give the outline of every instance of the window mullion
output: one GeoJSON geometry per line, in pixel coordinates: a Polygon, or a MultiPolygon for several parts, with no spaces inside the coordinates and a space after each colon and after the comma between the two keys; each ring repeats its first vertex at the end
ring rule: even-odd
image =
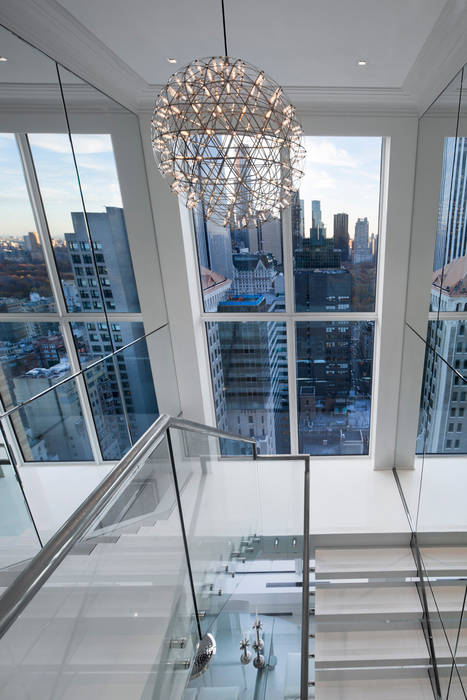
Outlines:
{"type": "Polygon", "coordinates": [[[298,413],[297,392],[296,369],[296,351],[295,322],[293,319],[289,319],[286,324],[287,328],[287,347],[288,369],[288,383],[289,405],[290,437],[290,447],[292,455],[299,453],[298,429],[298,413]]]}
{"type": "Polygon", "coordinates": [[[285,297],[285,306],[287,314],[292,314],[295,308],[294,291],[293,266],[292,233],[292,211],[290,206],[283,212],[282,219],[282,236],[283,258],[284,277],[285,297]]]}
{"type": "MultiPolygon", "coordinates": [[[[103,459],[92,413],[92,409],[90,403],[85,381],[84,374],[80,374],[76,379],[70,381],[76,381],[77,390],[90,443],[94,459],[98,463],[102,463],[103,459]]],[[[73,337],[73,334],[70,323],[61,321],[60,324],[61,332],[64,339],[65,347],[70,361],[70,365],[72,373],[82,370],[81,369],[73,337]]]]}
{"type": "Polygon", "coordinates": [[[24,172],[26,185],[34,216],[48,274],[58,314],[61,316],[66,312],[66,306],[58,273],[56,268],[54,255],[48,226],[36,173],[26,133],[16,134],[16,139],[24,172]]]}
{"type": "MultiPolygon", "coordinates": [[[[3,426],[5,435],[12,452],[13,456],[16,461],[16,466],[21,468],[25,464],[23,456],[10,417],[3,420],[3,426]]],[[[3,413],[5,408],[2,400],[0,398],[0,408],[3,413]]]]}

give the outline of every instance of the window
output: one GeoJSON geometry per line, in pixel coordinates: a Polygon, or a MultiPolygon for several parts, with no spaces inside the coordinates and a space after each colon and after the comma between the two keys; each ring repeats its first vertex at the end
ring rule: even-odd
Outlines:
{"type": "Polygon", "coordinates": [[[197,248],[212,379],[213,397],[218,425],[226,430],[233,424],[247,436],[252,425],[261,451],[287,452],[290,448],[289,424],[285,417],[289,411],[295,415],[290,424],[299,428],[293,440],[301,451],[322,455],[369,454],[378,251],[380,247],[378,231],[382,137],[306,137],[306,171],[301,188],[280,220],[236,230],[204,222],[200,212],[193,214],[193,227],[197,248]],[[289,371],[297,377],[296,387],[288,386],[289,371]],[[228,320],[232,314],[245,316],[245,322],[228,320]],[[239,419],[246,410],[253,419],[239,419]],[[292,240],[283,241],[286,230],[292,240]],[[306,314],[315,314],[313,321],[306,314]]]}
{"type": "MultiPolygon", "coordinates": [[[[3,271],[0,277],[0,361],[3,379],[0,395],[4,408],[9,408],[49,387],[113,349],[115,343],[127,344],[144,334],[124,218],[110,135],[73,135],[81,183],[85,197],[91,236],[98,239],[90,243],[68,135],[63,134],[0,135],[0,158],[7,167],[0,170],[1,199],[0,204],[0,263],[3,271]],[[126,322],[104,316],[101,291],[97,280],[94,250],[106,264],[106,296],[113,300],[110,312],[131,312],[138,320],[126,322]],[[102,314],[99,322],[70,322],[70,314],[88,311],[102,314]],[[11,311],[30,314],[24,323],[7,320],[11,311]],[[40,197],[26,189],[24,171],[39,189],[40,197]],[[54,296],[49,278],[55,279],[58,298],[54,296]],[[32,216],[32,210],[40,212],[37,225],[32,216]],[[42,314],[40,323],[33,320],[36,311],[42,314]],[[15,298],[9,293],[14,288],[15,298]]],[[[129,447],[128,433],[113,361],[95,366],[82,378],[68,382],[12,415],[11,421],[23,461],[84,461],[120,458],[129,447]],[[94,419],[96,437],[89,438],[88,429],[94,419]]],[[[136,440],[157,417],[157,407],[146,345],[142,341],[122,352],[115,364],[119,372],[124,369],[127,382],[125,401],[132,437],[136,440]]]]}
{"type": "Polygon", "coordinates": [[[211,357],[215,349],[219,351],[221,358],[221,364],[211,362],[214,397],[217,406],[216,415],[219,426],[235,433],[235,426],[240,426],[244,415],[245,426],[257,440],[259,451],[268,454],[290,452],[288,398],[288,374],[280,366],[279,360],[281,356],[281,339],[286,333],[285,324],[280,322],[251,322],[224,322],[207,324],[208,335],[212,338],[217,338],[215,346],[211,341],[210,348],[211,357]],[[265,438],[262,437],[262,425],[267,425],[265,438]]]}
{"type": "Polygon", "coordinates": [[[458,338],[464,326],[463,322],[441,318],[429,320],[429,335],[432,339],[431,344],[427,347],[425,361],[425,372],[422,390],[417,447],[417,453],[442,454],[446,445],[446,433],[455,431],[462,432],[462,423],[455,424],[451,422],[447,424],[440,420],[444,409],[451,418],[464,416],[467,392],[457,390],[467,381],[462,379],[462,372],[458,358],[459,348],[458,338]],[[432,416],[427,415],[425,408],[428,402],[435,406],[435,410],[432,416]],[[429,371],[432,366],[433,372],[429,371]]]}
{"type": "Polygon", "coordinates": [[[370,322],[352,322],[338,321],[331,324],[327,322],[298,322],[296,332],[297,388],[300,452],[319,455],[332,454],[367,454],[369,443],[374,324],[370,322]]]}
{"type": "Polygon", "coordinates": [[[379,242],[378,222],[379,200],[379,180],[382,138],[306,137],[307,163],[299,194],[292,206],[292,239],[294,255],[295,304],[297,311],[323,312],[358,312],[373,311],[375,307],[376,277],[379,242]],[[362,190],[367,194],[362,199],[362,190]]]}
{"type": "Polygon", "coordinates": [[[25,183],[18,144],[14,134],[0,134],[0,190],[2,194],[0,228],[0,313],[42,313],[55,311],[55,305],[47,273],[43,251],[38,235],[25,183]]]}
{"type": "MultiPolygon", "coordinates": [[[[73,134],[72,138],[86,209],[86,218],[84,214],[68,134],[32,134],[28,137],[53,244],[56,261],[69,311],[80,311],[82,307],[74,289],[76,277],[70,264],[70,251],[80,251],[87,276],[97,277],[95,255],[104,256],[108,273],[105,284],[113,289],[115,310],[122,312],[139,312],[139,304],[135,281],[111,139],[109,135],[73,134]],[[88,238],[87,224],[94,242],[92,250],[88,238]]],[[[97,280],[89,280],[96,285],[97,280]]]]}

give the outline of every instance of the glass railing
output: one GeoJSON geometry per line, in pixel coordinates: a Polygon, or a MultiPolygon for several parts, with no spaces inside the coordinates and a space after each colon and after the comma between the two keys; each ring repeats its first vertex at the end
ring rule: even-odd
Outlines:
{"type": "Polygon", "coordinates": [[[0,594],[16,575],[19,565],[33,557],[38,551],[42,544],[24,494],[20,477],[13,464],[5,444],[0,446],[0,594]]]}
{"type": "Polygon", "coordinates": [[[467,511],[465,507],[466,463],[461,444],[465,437],[463,422],[463,396],[467,391],[467,380],[461,367],[456,367],[452,361],[453,340],[458,332],[457,321],[431,320],[428,325],[427,341],[413,327],[407,326],[413,342],[418,342],[420,353],[424,353],[424,379],[421,391],[419,425],[417,439],[417,454],[413,469],[396,469],[396,476],[412,533],[412,549],[417,567],[417,584],[422,612],[421,622],[430,657],[429,674],[435,696],[441,700],[454,700],[467,697],[467,630],[465,612],[467,593],[467,511]],[[439,338],[451,338],[451,342],[439,343],[439,338]]]}
{"type": "Polygon", "coordinates": [[[40,700],[83,695],[87,698],[117,697],[161,700],[196,697],[231,697],[283,699],[286,687],[303,700],[308,697],[307,673],[308,655],[301,652],[308,643],[308,567],[302,567],[306,539],[303,534],[309,461],[302,457],[258,458],[254,442],[187,421],[161,416],[22,572],[0,599],[0,679],[5,697],[28,697],[31,693],[40,700]],[[209,667],[197,651],[200,641],[215,640],[216,650],[209,667]],[[232,447],[233,457],[224,456],[228,444],[232,447]],[[246,656],[239,650],[243,640],[246,656]]]}

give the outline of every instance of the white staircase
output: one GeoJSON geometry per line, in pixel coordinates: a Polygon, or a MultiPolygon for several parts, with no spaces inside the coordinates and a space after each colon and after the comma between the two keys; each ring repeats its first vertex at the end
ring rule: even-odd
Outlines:
{"type": "MultiPolygon", "coordinates": [[[[421,624],[422,607],[416,585],[416,568],[410,547],[373,546],[349,547],[318,547],[315,551],[315,588],[311,587],[311,606],[314,610],[314,637],[310,641],[310,662],[315,674],[314,697],[318,700],[347,700],[371,698],[389,700],[422,700],[434,698],[428,671],[430,655],[421,624]]],[[[467,575],[467,546],[427,546],[420,549],[432,586],[426,590],[436,656],[440,668],[440,685],[447,690],[452,658],[465,591],[466,582],[458,579],[467,575]]],[[[467,662],[467,627],[462,627],[458,641],[457,661],[461,669],[467,662]]],[[[449,700],[465,699],[460,682],[456,679],[451,684],[449,700]]]]}

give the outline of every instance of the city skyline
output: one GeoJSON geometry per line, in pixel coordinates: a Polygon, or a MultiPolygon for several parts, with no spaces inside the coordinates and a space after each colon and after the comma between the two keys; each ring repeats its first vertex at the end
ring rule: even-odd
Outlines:
{"type": "Polygon", "coordinates": [[[334,215],[345,212],[349,217],[349,235],[353,240],[356,222],[359,218],[367,217],[369,222],[369,233],[378,234],[381,151],[382,137],[328,137],[304,136],[304,143],[307,153],[303,170],[305,174],[300,184],[299,195],[305,204],[305,236],[309,236],[309,230],[312,225],[312,200],[319,200],[321,204],[321,214],[327,236],[332,238],[334,215]]]}
{"type": "MultiPolygon", "coordinates": [[[[369,233],[378,233],[379,189],[381,150],[381,137],[316,137],[304,136],[304,144],[307,152],[304,169],[305,173],[300,186],[300,198],[305,199],[305,235],[308,236],[312,223],[311,202],[318,199],[321,203],[322,217],[328,236],[332,235],[334,215],[343,212],[349,214],[349,235],[353,238],[355,222],[364,215],[369,219],[369,233]],[[358,170],[358,180],[354,177],[358,170]]],[[[82,209],[68,134],[30,134],[29,138],[47,212],[48,222],[52,237],[57,238],[73,230],[69,212],[82,209]]],[[[111,138],[109,134],[72,134],[86,207],[91,211],[104,211],[104,205],[122,207],[121,197],[111,138]]],[[[28,198],[18,151],[13,134],[0,134],[0,200],[2,204],[2,220],[0,224],[0,238],[19,237],[36,228],[28,198]]]]}
{"type": "MultiPolygon", "coordinates": [[[[83,211],[68,134],[60,134],[32,134],[28,135],[52,238],[64,238],[64,234],[73,231],[71,212],[83,211]]],[[[90,211],[105,211],[105,206],[123,207],[111,138],[109,134],[73,134],[73,145],[77,161],[86,208],[90,211]]],[[[18,150],[13,134],[0,134],[0,201],[2,209],[2,218],[0,222],[0,238],[21,238],[26,232],[37,230],[28,196],[18,150]]]]}

